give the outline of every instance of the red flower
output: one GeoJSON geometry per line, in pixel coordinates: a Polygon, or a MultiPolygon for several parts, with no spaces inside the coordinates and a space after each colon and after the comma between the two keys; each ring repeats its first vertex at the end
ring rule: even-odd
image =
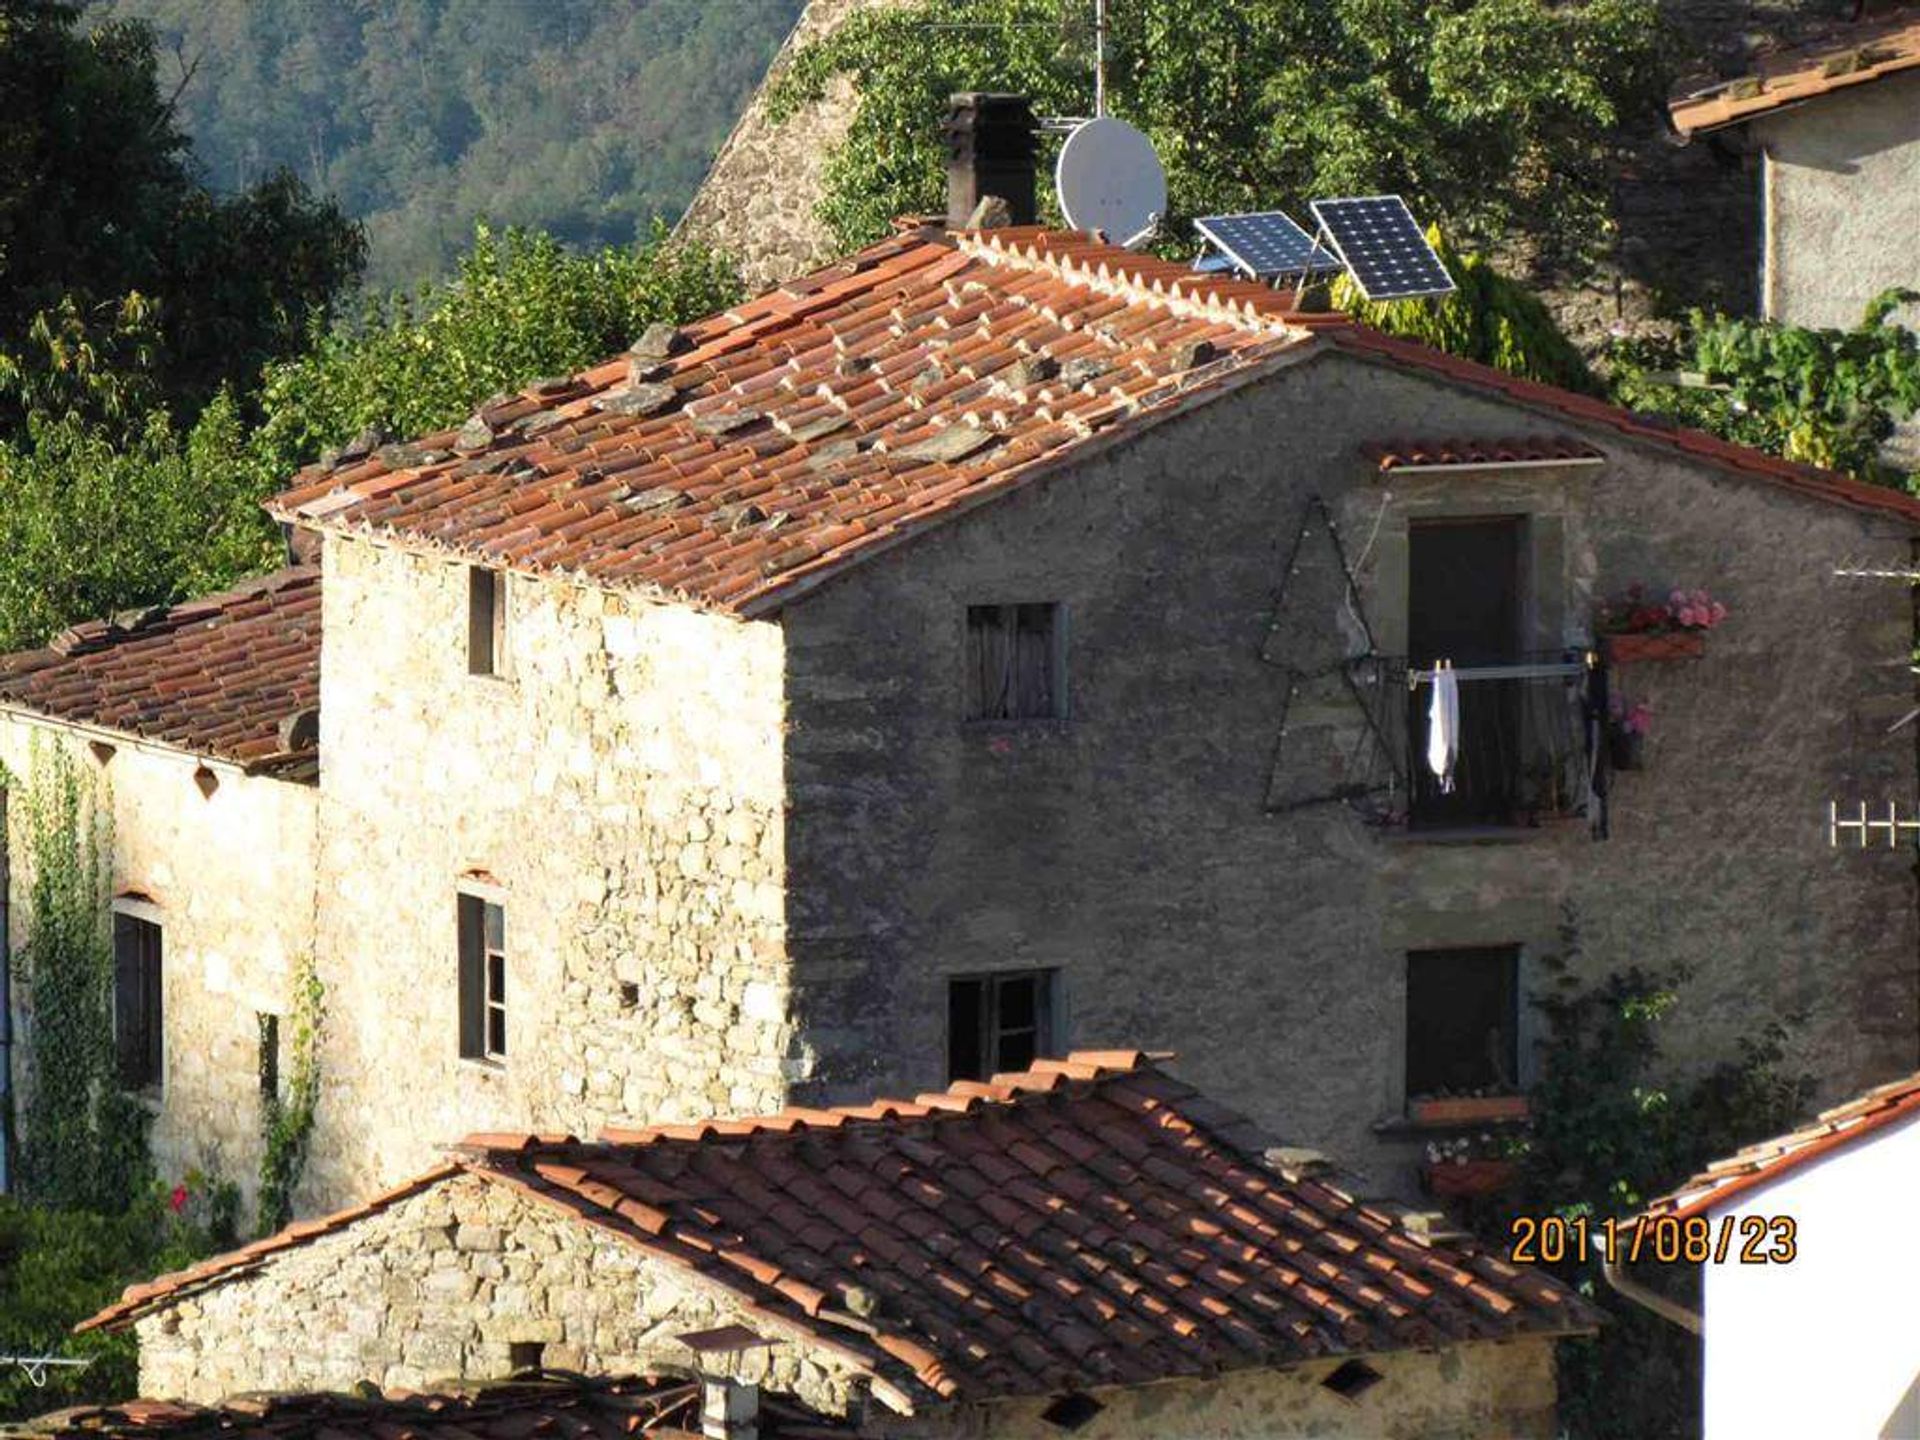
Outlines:
{"type": "Polygon", "coordinates": [[[183,1210],[188,1200],[189,1193],[186,1185],[176,1185],[169,1197],[169,1207],[176,1214],[183,1210]]]}

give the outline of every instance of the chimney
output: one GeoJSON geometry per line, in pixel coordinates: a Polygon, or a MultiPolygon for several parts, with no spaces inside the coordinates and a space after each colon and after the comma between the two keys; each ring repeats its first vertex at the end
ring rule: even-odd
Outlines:
{"type": "Polygon", "coordinates": [[[759,1384],[738,1377],[748,1353],[763,1352],[769,1350],[772,1343],[745,1326],[732,1325],[684,1334],[676,1338],[695,1355],[695,1369],[700,1386],[700,1433],[704,1440],[758,1440],[760,1400],[759,1384]]]}
{"type": "Polygon", "coordinates": [[[1035,179],[1036,124],[1027,97],[1015,94],[964,92],[951,96],[951,110],[945,129],[948,153],[948,229],[968,228],[983,200],[993,196],[1006,203],[1008,224],[1029,226],[1036,220],[1035,179]]]}

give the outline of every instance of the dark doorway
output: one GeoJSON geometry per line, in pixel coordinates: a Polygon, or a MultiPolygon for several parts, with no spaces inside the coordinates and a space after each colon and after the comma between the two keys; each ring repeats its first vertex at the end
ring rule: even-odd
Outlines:
{"type": "MultiPolygon", "coordinates": [[[[1427,671],[1444,659],[1462,671],[1520,660],[1521,518],[1416,521],[1409,532],[1409,663],[1416,671],[1427,671]]],[[[1423,826],[1507,823],[1515,812],[1519,776],[1521,697],[1518,681],[1465,678],[1459,684],[1459,736],[1451,790],[1446,789],[1426,761],[1432,689],[1424,685],[1412,690],[1409,717],[1412,823],[1423,826]]]]}

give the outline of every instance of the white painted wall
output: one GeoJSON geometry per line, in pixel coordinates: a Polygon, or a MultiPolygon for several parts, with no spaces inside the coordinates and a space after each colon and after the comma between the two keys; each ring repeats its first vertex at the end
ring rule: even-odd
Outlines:
{"type": "Polygon", "coordinates": [[[1708,1440],[1910,1440],[1920,1437],[1920,1228],[1920,1115],[1748,1192],[1714,1213],[1714,1217],[1791,1216],[1797,1224],[1798,1258],[1786,1265],[1711,1264],[1705,1267],[1705,1432],[1708,1440]]]}

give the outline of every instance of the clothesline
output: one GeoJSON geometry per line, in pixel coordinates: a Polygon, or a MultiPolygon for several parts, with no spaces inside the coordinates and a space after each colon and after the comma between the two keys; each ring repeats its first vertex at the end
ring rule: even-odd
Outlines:
{"type": "Polygon", "coordinates": [[[1576,676],[1584,673],[1596,663],[1594,652],[1587,652],[1582,659],[1573,661],[1510,664],[1470,667],[1458,667],[1445,660],[1438,662],[1436,668],[1408,671],[1408,690],[1416,690],[1422,683],[1431,683],[1442,668],[1448,671],[1460,682],[1512,679],[1534,679],[1576,676]]]}

